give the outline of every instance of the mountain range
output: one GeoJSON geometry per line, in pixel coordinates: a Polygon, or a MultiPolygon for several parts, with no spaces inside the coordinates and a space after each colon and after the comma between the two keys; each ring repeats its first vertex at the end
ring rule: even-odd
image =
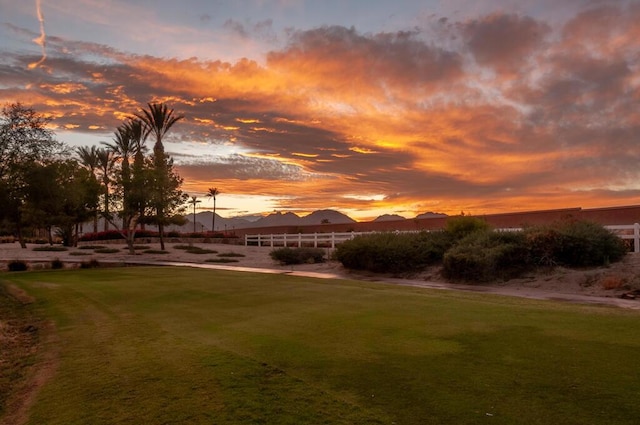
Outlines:
{"type": "MultiPolygon", "coordinates": [[[[342,213],[334,210],[327,209],[315,211],[308,215],[301,217],[294,213],[290,212],[283,213],[277,212],[256,219],[256,216],[229,218],[222,217],[216,213],[215,226],[217,231],[222,231],[236,229],[265,227],[286,226],[296,226],[313,225],[327,223],[335,224],[354,223],[357,221],[342,213]]],[[[197,232],[210,230],[212,223],[212,212],[208,211],[195,214],[196,228],[197,232]]],[[[193,214],[184,215],[188,223],[175,230],[186,231],[193,231],[193,214]]],[[[372,221],[384,221],[405,220],[406,218],[402,216],[385,214],[372,221]]],[[[414,218],[426,218],[443,217],[447,214],[429,212],[418,215],[414,218]]]]}

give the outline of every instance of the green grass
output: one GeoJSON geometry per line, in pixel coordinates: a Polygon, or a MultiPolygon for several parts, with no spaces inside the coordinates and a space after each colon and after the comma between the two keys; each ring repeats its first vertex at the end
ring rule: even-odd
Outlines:
{"type": "Polygon", "coordinates": [[[71,270],[3,275],[39,300],[33,308],[56,322],[60,363],[54,379],[45,386],[31,412],[30,424],[188,423],[193,424],[515,424],[635,424],[640,414],[638,399],[640,343],[640,313],[635,311],[368,283],[194,269],[150,268],[71,270]]]}

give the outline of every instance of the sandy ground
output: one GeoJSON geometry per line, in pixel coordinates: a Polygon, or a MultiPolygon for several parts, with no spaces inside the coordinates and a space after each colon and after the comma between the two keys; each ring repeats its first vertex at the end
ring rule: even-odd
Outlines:
{"type": "MultiPolygon", "coordinates": [[[[334,277],[451,290],[462,290],[543,299],[553,299],[580,302],[617,305],[623,307],[640,309],[640,254],[628,254],[623,261],[606,267],[584,270],[569,269],[558,267],[529,274],[521,278],[508,281],[477,285],[452,284],[443,279],[437,267],[416,275],[400,276],[359,273],[346,270],[337,261],[328,261],[324,263],[289,266],[280,265],[268,256],[273,248],[237,245],[209,244],[192,244],[198,247],[216,251],[215,253],[197,254],[189,253],[174,246],[186,244],[166,243],[167,254],[145,253],[140,248],[135,255],[128,254],[125,245],[110,244],[102,246],[119,249],[114,253],[96,253],[91,249],[72,248],[62,252],[34,251],[34,248],[44,246],[29,244],[26,249],[21,249],[17,243],[0,244],[0,262],[22,260],[31,264],[31,268],[48,267],[52,259],[59,259],[68,267],[76,266],[82,262],[94,260],[112,263],[150,263],[154,264],[179,263],[202,267],[247,270],[259,269],[263,272],[280,273],[318,277],[334,277]],[[220,254],[241,253],[242,257],[233,257],[237,262],[221,264],[206,261],[221,259],[220,254]],[[632,299],[636,293],[638,299],[632,299]]],[[[159,250],[159,244],[146,244],[149,249],[159,250]]]]}

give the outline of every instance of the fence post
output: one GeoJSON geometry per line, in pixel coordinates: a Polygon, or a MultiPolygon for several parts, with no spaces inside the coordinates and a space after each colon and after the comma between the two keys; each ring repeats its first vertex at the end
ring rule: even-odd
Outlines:
{"type": "Polygon", "coordinates": [[[317,233],[314,233],[314,248],[317,248],[317,233]]]}
{"type": "Polygon", "coordinates": [[[638,223],[634,223],[634,253],[640,253],[640,224],[638,223]]]}
{"type": "Polygon", "coordinates": [[[331,248],[334,249],[335,249],[335,232],[332,232],[331,235],[331,248]]]}

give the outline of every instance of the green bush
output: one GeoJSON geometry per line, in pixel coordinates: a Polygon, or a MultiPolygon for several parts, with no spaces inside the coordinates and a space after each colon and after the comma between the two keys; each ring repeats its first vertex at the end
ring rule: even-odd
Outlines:
{"type": "Polygon", "coordinates": [[[510,232],[478,231],[470,234],[461,240],[443,256],[443,274],[447,279],[477,282],[486,282],[498,279],[510,279],[531,268],[529,251],[526,245],[526,240],[522,232],[510,232]]]}
{"type": "Polygon", "coordinates": [[[24,271],[28,270],[28,265],[25,261],[19,260],[14,260],[9,262],[7,266],[9,271],[24,271]]]}
{"type": "Polygon", "coordinates": [[[623,240],[598,223],[582,220],[565,220],[556,222],[548,226],[539,226],[528,229],[524,232],[530,244],[531,254],[535,262],[544,264],[549,258],[553,264],[558,264],[570,267],[580,267],[599,266],[618,261],[626,254],[627,248],[623,240]]]}
{"type": "Polygon", "coordinates": [[[57,252],[66,251],[69,249],[68,248],[60,246],[43,246],[41,247],[35,247],[34,246],[33,251],[40,252],[42,251],[47,252],[57,252]]]}
{"type": "Polygon", "coordinates": [[[460,216],[458,217],[453,217],[448,219],[445,226],[445,230],[454,241],[458,241],[475,232],[487,232],[490,228],[488,223],[480,218],[468,216],[460,216]]]}
{"type": "Polygon", "coordinates": [[[435,232],[407,233],[393,233],[389,232],[358,236],[351,240],[342,243],[336,248],[335,258],[347,268],[359,270],[365,270],[380,273],[402,273],[419,271],[430,265],[440,261],[446,251],[452,244],[452,239],[447,232],[437,231],[435,232]]]}
{"type": "Polygon", "coordinates": [[[293,248],[285,247],[270,251],[270,257],[281,264],[286,265],[313,263],[320,263],[325,261],[324,257],[325,253],[323,249],[317,248],[293,248]]]}
{"type": "Polygon", "coordinates": [[[64,268],[64,264],[61,260],[57,259],[55,259],[51,261],[51,268],[54,269],[60,269],[64,268]]]}

